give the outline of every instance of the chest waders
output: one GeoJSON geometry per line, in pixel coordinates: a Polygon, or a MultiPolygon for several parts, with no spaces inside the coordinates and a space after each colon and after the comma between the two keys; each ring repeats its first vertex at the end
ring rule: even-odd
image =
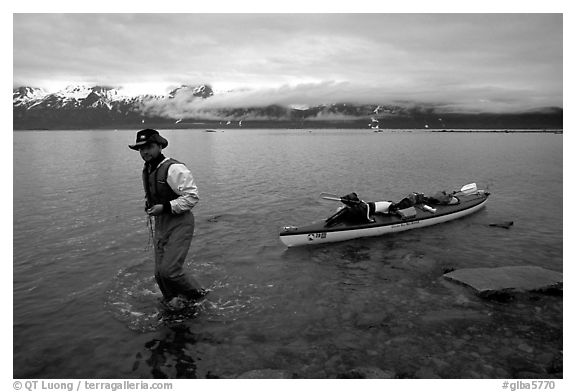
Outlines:
{"type": "MultiPolygon", "coordinates": [[[[184,273],[183,265],[191,243],[194,231],[194,215],[190,210],[180,214],[173,214],[169,211],[164,211],[162,214],[154,217],[155,279],[166,301],[180,295],[190,299],[197,298],[202,286],[192,277],[184,273]]],[[[173,159],[169,159],[150,172],[146,164],[143,171],[143,183],[146,195],[146,208],[159,204],[164,204],[179,197],[170,187],[167,182],[167,175],[169,167],[173,164],[179,162],[173,159]]]]}

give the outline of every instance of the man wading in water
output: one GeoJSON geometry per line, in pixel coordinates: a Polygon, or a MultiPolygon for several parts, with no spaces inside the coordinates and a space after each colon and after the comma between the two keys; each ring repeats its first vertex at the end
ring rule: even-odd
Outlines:
{"type": "Polygon", "coordinates": [[[168,141],[155,130],[151,129],[144,129],[137,133],[135,144],[128,147],[139,152],[145,162],[142,175],[146,199],[145,212],[154,218],[155,279],[163,295],[163,303],[174,310],[184,307],[186,301],[196,301],[208,294],[194,278],[184,273],[183,266],[194,232],[194,216],[191,210],[199,201],[196,184],[190,170],[183,164],[162,154],[162,149],[168,146],[168,141]]]}

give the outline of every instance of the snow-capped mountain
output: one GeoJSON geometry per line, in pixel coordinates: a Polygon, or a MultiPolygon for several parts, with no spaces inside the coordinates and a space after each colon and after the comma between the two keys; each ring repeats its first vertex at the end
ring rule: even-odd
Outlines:
{"type": "Polygon", "coordinates": [[[112,109],[112,103],[116,101],[122,101],[129,98],[124,96],[116,89],[111,87],[97,86],[93,87],[81,86],[69,86],[64,89],[55,93],[50,94],[38,95],[33,99],[29,101],[28,110],[34,108],[38,109],[43,108],[59,109],[86,108],[90,107],[95,108],[101,107],[105,108],[112,109]]]}
{"type": "Polygon", "coordinates": [[[13,103],[14,107],[25,105],[29,102],[32,101],[38,100],[44,97],[47,93],[46,91],[40,88],[30,87],[20,87],[13,90],[13,103]]]}
{"type": "Polygon", "coordinates": [[[243,123],[243,127],[257,126],[276,127],[303,127],[305,121],[307,127],[339,127],[360,128],[373,127],[375,123],[381,128],[422,128],[426,125],[432,128],[535,128],[562,128],[563,108],[549,108],[545,111],[526,113],[494,114],[488,113],[478,114],[446,113],[438,114],[433,107],[426,107],[412,104],[404,106],[397,105],[330,103],[314,106],[294,105],[284,106],[272,104],[261,106],[204,108],[199,111],[190,110],[190,104],[196,100],[208,100],[215,95],[210,85],[195,86],[184,85],[174,89],[165,95],[149,95],[129,96],[123,93],[122,89],[104,86],[69,86],[55,93],[49,93],[39,88],[21,87],[13,89],[13,111],[14,129],[75,129],[98,128],[136,128],[146,124],[154,124],[158,127],[191,127],[210,124],[214,126],[243,123]]]}
{"type": "Polygon", "coordinates": [[[122,89],[105,86],[99,86],[71,85],[57,92],[49,93],[42,89],[33,87],[21,87],[13,89],[13,102],[14,124],[15,128],[37,128],[50,127],[60,124],[67,127],[101,126],[109,125],[114,126],[120,126],[133,123],[141,123],[147,120],[159,120],[157,115],[151,115],[144,109],[151,104],[161,104],[180,96],[192,96],[196,99],[204,99],[213,95],[212,89],[209,85],[191,86],[186,85],[175,89],[165,96],[148,94],[137,96],[130,96],[123,93],[122,89]]]}
{"type": "Polygon", "coordinates": [[[52,93],[48,93],[43,89],[32,87],[20,87],[13,90],[13,102],[15,107],[25,105],[27,109],[40,108],[38,107],[55,109],[64,108],[91,108],[105,107],[111,110],[115,105],[115,103],[132,105],[144,102],[166,99],[171,99],[183,94],[189,94],[199,98],[207,98],[213,95],[212,89],[209,85],[191,86],[185,85],[172,90],[167,96],[146,94],[138,96],[131,96],[123,94],[122,90],[116,88],[104,86],[96,86],[90,87],[82,85],[71,85],[58,92],[52,93]]]}
{"type": "Polygon", "coordinates": [[[184,94],[191,95],[195,97],[204,98],[208,98],[214,95],[212,88],[207,85],[194,86],[184,85],[172,90],[168,95],[168,98],[174,98],[178,95],[184,94]]]}

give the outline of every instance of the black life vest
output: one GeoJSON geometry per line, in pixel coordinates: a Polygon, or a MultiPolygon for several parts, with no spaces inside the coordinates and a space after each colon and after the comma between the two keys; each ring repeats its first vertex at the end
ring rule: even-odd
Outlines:
{"type": "Polygon", "coordinates": [[[154,205],[159,204],[164,204],[179,197],[172,189],[167,182],[168,169],[173,164],[180,164],[180,162],[174,159],[170,158],[161,163],[156,169],[149,173],[146,164],[144,167],[142,175],[144,188],[146,195],[146,207],[149,208],[154,205]]]}

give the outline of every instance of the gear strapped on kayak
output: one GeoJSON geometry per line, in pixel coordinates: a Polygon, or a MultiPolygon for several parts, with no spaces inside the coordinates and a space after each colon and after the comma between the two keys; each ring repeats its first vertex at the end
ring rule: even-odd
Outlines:
{"type": "Polygon", "coordinates": [[[416,211],[414,207],[425,209],[426,211],[433,212],[437,210],[428,205],[454,205],[460,202],[458,198],[452,193],[445,191],[440,191],[431,196],[426,196],[422,193],[413,192],[403,199],[396,203],[389,201],[366,202],[358,197],[357,193],[353,192],[341,197],[340,200],[345,206],[339,208],[335,214],[326,219],[326,226],[330,227],[340,222],[345,221],[349,223],[369,223],[374,222],[373,214],[395,214],[404,220],[416,216],[416,211]]]}
{"type": "Polygon", "coordinates": [[[343,204],[334,214],[323,220],[306,226],[284,226],[280,233],[280,239],[287,247],[311,244],[342,241],[363,237],[374,236],[428,226],[449,221],[468,215],[481,209],[486,203],[489,193],[483,190],[478,190],[476,183],[464,185],[461,189],[452,192],[444,191],[437,192],[428,197],[422,193],[413,192],[398,202],[386,201],[367,202],[359,198],[357,193],[353,192],[343,196],[327,193],[321,193],[321,199],[337,201],[343,204]]]}

